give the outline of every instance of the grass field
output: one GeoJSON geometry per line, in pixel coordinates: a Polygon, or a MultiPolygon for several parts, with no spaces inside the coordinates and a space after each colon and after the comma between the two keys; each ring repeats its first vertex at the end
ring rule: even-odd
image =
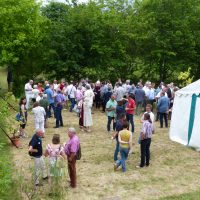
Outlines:
{"type": "MultiPolygon", "coordinates": [[[[60,133],[62,143],[67,140],[66,129],[72,126],[76,128],[82,144],[82,157],[81,161],[77,161],[78,187],[73,190],[69,189],[67,182],[68,176],[63,177],[64,193],[64,199],[91,200],[99,199],[106,200],[115,200],[128,199],[133,200],[146,199],[161,199],[165,200],[174,199],[199,199],[200,177],[199,171],[200,167],[199,153],[191,149],[170,141],[168,135],[168,129],[162,129],[157,128],[156,133],[153,137],[151,148],[151,164],[149,168],[137,169],[135,167],[139,162],[140,158],[139,147],[137,141],[141,126],[139,121],[139,117],[135,117],[136,131],[133,138],[135,144],[133,148],[135,153],[130,156],[127,162],[127,173],[122,173],[121,171],[113,172],[113,154],[115,146],[115,141],[110,140],[111,136],[106,131],[106,123],[107,119],[105,115],[98,111],[94,111],[93,120],[94,118],[94,125],[91,133],[84,133],[79,131],[78,126],[78,119],[75,113],[70,113],[64,109],[63,113],[64,123],[64,128],[55,129],[51,128],[55,125],[54,119],[50,118],[49,123],[49,127],[46,131],[46,135],[43,142],[43,147],[50,142],[53,134],[60,133]]],[[[27,155],[27,146],[34,129],[33,116],[29,114],[27,130],[29,138],[21,140],[23,149],[12,149],[14,159],[12,159],[18,175],[24,173],[26,185],[32,185],[31,175],[32,173],[30,169],[33,165],[33,160],[27,155]]],[[[47,182],[45,185],[37,191],[38,199],[53,199],[48,196],[50,191],[47,182]]],[[[24,200],[26,195],[22,195],[24,200]]]]}

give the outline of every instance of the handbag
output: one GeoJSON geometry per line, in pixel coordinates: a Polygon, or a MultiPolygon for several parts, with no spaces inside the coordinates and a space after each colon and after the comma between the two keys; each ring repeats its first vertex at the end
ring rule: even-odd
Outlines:
{"type": "Polygon", "coordinates": [[[17,112],[16,118],[15,116],[16,121],[20,121],[21,117],[20,111],[18,114],[17,112]]]}

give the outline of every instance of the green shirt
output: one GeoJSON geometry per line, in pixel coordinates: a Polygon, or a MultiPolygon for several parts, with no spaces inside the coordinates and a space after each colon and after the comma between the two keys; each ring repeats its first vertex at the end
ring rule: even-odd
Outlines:
{"type": "Polygon", "coordinates": [[[117,104],[116,100],[112,101],[111,99],[107,102],[106,107],[106,109],[115,108],[115,110],[109,111],[107,111],[107,116],[112,117],[116,117],[116,110],[117,104]]]}

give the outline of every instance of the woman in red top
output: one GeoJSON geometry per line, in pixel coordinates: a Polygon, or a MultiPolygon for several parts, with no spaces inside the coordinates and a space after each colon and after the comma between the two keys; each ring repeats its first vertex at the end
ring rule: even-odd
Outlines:
{"type": "Polygon", "coordinates": [[[126,107],[126,118],[129,123],[130,125],[131,123],[131,132],[134,133],[134,122],[133,120],[136,107],[135,101],[134,100],[134,96],[131,94],[129,94],[128,97],[128,101],[126,107]]]}

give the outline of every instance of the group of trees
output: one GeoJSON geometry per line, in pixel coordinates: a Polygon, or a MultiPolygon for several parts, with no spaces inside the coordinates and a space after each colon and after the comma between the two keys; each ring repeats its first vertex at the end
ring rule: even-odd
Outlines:
{"type": "Polygon", "coordinates": [[[150,79],[154,81],[176,81],[180,72],[187,72],[190,67],[190,75],[195,79],[199,78],[200,68],[200,0],[137,0],[133,1],[127,0],[92,0],[85,4],[79,4],[75,1],[63,3],[53,2],[43,6],[34,0],[0,0],[0,26],[1,30],[0,45],[0,64],[10,66],[13,70],[15,85],[19,91],[19,85],[26,80],[42,73],[49,78],[56,78],[79,79],[83,77],[87,77],[93,80],[102,79],[109,79],[114,82],[118,78],[130,78],[136,82],[140,79],[150,79]]]}

